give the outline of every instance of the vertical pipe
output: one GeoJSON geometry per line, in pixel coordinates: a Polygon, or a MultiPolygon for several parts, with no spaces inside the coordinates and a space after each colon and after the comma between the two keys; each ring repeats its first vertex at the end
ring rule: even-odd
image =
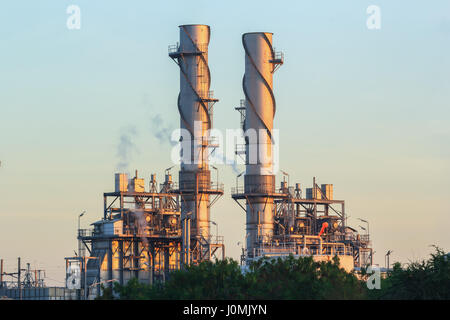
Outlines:
{"type": "MultiPolygon", "coordinates": [[[[85,255],[83,258],[84,281],[84,300],[87,300],[88,296],[87,275],[87,258],[85,255]]],[[[99,277],[99,281],[100,283],[100,279],[99,277]]],[[[99,264],[100,266],[100,261],[99,264]]]]}
{"type": "Polygon", "coordinates": [[[169,248],[165,247],[164,250],[164,280],[167,281],[168,279],[170,263],[170,252],[169,248]]]}
{"type": "Polygon", "coordinates": [[[180,244],[176,242],[174,243],[175,247],[175,254],[176,254],[175,259],[176,263],[175,261],[175,270],[179,270],[180,268],[180,244]]]}
{"type": "Polygon", "coordinates": [[[155,248],[153,244],[151,251],[152,258],[151,271],[152,269],[151,274],[152,278],[151,278],[152,283],[154,283],[155,273],[155,261],[156,257],[155,248]]]}
{"type": "Polygon", "coordinates": [[[113,277],[112,254],[112,240],[108,240],[107,260],[107,273],[108,287],[112,288],[112,281],[113,277]]]}
{"type": "Polygon", "coordinates": [[[1,259],[0,262],[1,263],[0,270],[0,288],[4,287],[3,286],[3,259],[1,259]]]}
{"type": "Polygon", "coordinates": [[[346,222],[347,216],[346,218],[345,207],[345,203],[342,203],[341,208],[343,218],[343,222],[344,236],[345,234],[346,222]]]}
{"type": "Polygon", "coordinates": [[[106,221],[107,215],[107,198],[104,194],[104,218],[106,221]]]}
{"type": "Polygon", "coordinates": [[[134,239],[133,242],[133,249],[134,273],[134,277],[138,279],[139,279],[139,241],[136,239],[134,239]]]}
{"type": "MultiPolygon", "coordinates": [[[[148,263],[149,280],[149,284],[152,285],[153,283],[153,266],[152,251],[150,246],[147,251],[148,263]]],[[[153,246],[153,244],[150,245],[153,246]]]]}
{"type": "Polygon", "coordinates": [[[19,297],[20,301],[22,298],[21,281],[21,259],[22,258],[18,257],[18,273],[17,271],[18,276],[17,281],[18,281],[19,297]]]}
{"type": "MultiPolygon", "coordinates": [[[[100,259],[97,259],[98,263],[98,270],[97,268],[98,276],[97,274],[98,279],[97,286],[96,285],[97,289],[96,293],[98,297],[101,293],[101,263],[100,259]]],[[[88,286],[88,290],[89,292],[89,288],[88,286]]]]}
{"type": "Polygon", "coordinates": [[[120,285],[123,285],[124,283],[123,266],[123,240],[119,240],[118,242],[119,260],[119,281],[120,285]]]}
{"type": "Polygon", "coordinates": [[[185,230],[186,226],[185,224],[185,220],[181,220],[181,261],[180,261],[182,266],[185,262],[185,243],[186,245],[185,236],[185,230]]]}
{"type": "Polygon", "coordinates": [[[190,219],[187,219],[186,222],[187,223],[186,228],[186,259],[185,263],[186,265],[190,265],[191,261],[191,250],[190,243],[191,231],[190,233],[191,228],[190,219]]]}
{"type": "MultiPolygon", "coordinates": [[[[120,218],[123,219],[124,205],[124,198],[122,192],[120,192],[120,218]]],[[[129,220],[127,220],[127,226],[129,226],[129,220]]]]}

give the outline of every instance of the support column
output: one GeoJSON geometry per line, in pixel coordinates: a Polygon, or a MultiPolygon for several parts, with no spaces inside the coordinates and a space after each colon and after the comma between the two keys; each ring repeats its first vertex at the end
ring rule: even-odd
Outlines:
{"type": "Polygon", "coordinates": [[[166,282],[169,276],[170,257],[170,252],[168,247],[165,247],[164,250],[164,279],[166,282]]]}
{"type": "Polygon", "coordinates": [[[136,239],[134,239],[133,242],[133,258],[134,264],[133,262],[134,272],[134,277],[138,279],[139,279],[139,241],[136,239]]]}
{"type": "Polygon", "coordinates": [[[124,283],[123,268],[123,240],[119,240],[118,242],[119,258],[119,282],[122,287],[124,283]]]}
{"type": "Polygon", "coordinates": [[[110,240],[108,241],[107,260],[107,273],[108,287],[112,288],[112,281],[113,277],[112,272],[113,274],[112,257],[112,240],[110,240]]]}
{"type": "Polygon", "coordinates": [[[155,275],[155,266],[156,254],[154,245],[153,244],[151,253],[152,257],[152,263],[151,265],[152,269],[151,273],[152,277],[152,283],[154,283],[155,275]]]}

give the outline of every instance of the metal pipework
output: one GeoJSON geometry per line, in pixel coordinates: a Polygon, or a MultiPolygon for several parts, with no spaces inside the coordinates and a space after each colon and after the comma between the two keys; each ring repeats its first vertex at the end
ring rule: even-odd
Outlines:
{"type": "MultiPolygon", "coordinates": [[[[210,90],[211,77],[208,62],[208,47],[210,39],[210,27],[206,25],[181,25],[180,30],[180,44],[173,50],[169,50],[169,56],[174,59],[180,68],[180,92],[178,98],[178,110],[180,114],[180,128],[185,130],[189,133],[187,137],[182,133],[182,139],[183,153],[181,157],[181,169],[179,173],[179,191],[185,194],[181,209],[181,220],[186,219],[187,213],[192,212],[190,232],[191,238],[202,238],[209,239],[209,223],[210,217],[209,206],[210,202],[208,193],[202,193],[202,190],[210,189],[211,182],[208,161],[208,149],[210,141],[209,130],[212,126],[212,105],[219,100],[213,99],[210,90]],[[185,146],[189,146],[189,150],[185,150],[185,146]]],[[[189,233],[183,229],[183,237],[189,233]]]]}
{"type": "Polygon", "coordinates": [[[248,254],[252,256],[259,244],[270,239],[273,235],[274,213],[274,207],[273,198],[267,194],[275,193],[275,178],[273,170],[272,152],[273,134],[273,120],[276,110],[276,103],[273,91],[273,73],[278,65],[282,64],[282,59],[277,59],[272,46],[272,33],[255,32],[242,35],[242,41],[245,52],[245,74],[243,78],[243,89],[245,96],[245,120],[244,127],[247,133],[250,129],[255,135],[246,135],[246,163],[245,194],[260,194],[261,196],[248,198],[246,208],[246,226],[248,235],[247,242],[248,254]]]}

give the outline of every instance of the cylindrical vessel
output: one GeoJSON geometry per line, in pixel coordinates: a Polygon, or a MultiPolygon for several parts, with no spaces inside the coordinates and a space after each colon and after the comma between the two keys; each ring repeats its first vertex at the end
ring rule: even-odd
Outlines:
{"type": "Polygon", "coordinates": [[[262,194],[248,198],[246,209],[247,248],[250,258],[258,254],[258,248],[262,243],[267,241],[273,236],[274,210],[273,198],[268,195],[275,191],[275,179],[273,171],[272,150],[272,139],[273,121],[276,107],[273,92],[274,53],[272,46],[272,33],[257,32],[253,33],[246,33],[241,37],[245,52],[245,73],[243,81],[243,88],[246,100],[246,116],[245,120],[246,138],[246,161],[245,194],[262,194]]]}

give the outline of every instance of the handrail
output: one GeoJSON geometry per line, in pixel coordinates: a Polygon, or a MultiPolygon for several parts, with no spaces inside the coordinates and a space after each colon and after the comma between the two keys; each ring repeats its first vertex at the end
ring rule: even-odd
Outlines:
{"type": "Polygon", "coordinates": [[[285,194],[282,190],[274,188],[274,185],[270,183],[260,183],[262,184],[252,185],[242,186],[232,187],[231,189],[231,193],[233,194],[254,193],[267,193],[267,190],[269,190],[273,188],[271,192],[269,193],[281,194],[285,194]]]}
{"type": "Polygon", "coordinates": [[[170,54],[175,53],[179,51],[179,44],[175,44],[177,45],[169,45],[168,48],[168,53],[170,54]]]}

